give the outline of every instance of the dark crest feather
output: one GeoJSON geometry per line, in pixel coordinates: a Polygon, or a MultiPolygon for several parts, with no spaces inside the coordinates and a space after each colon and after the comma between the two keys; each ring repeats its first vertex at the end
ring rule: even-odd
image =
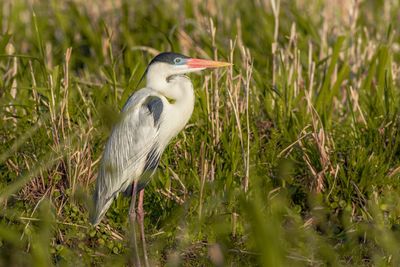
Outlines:
{"type": "Polygon", "coordinates": [[[164,52],[157,55],[157,56],[153,58],[151,62],[150,61],[149,66],[154,63],[158,62],[162,62],[172,64],[174,64],[174,59],[178,57],[183,58],[190,58],[186,56],[178,53],[170,52],[164,52]]]}

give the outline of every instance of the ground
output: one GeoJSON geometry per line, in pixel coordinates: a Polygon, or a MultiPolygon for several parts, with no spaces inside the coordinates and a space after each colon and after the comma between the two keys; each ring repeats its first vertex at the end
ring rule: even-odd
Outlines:
{"type": "Polygon", "coordinates": [[[394,0],[312,1],[297,0],[205,1],[133,1],[115,0],[101,1],[3,0],[0,7],[0,265],[11,266],[93,266],[126,265],[130,256],[128,222],[129,198],[119,197],[98,227],[90,226],[88,219],[92,192],[103,147],[122,106],[130,95],[145,85],[140,79],[153,56],[162,51],[175,51],[189,56],[227,61],[235,64],[230,68],[190,76],[196,91],[195,111],[185,130],[171,142],[163,156],[158,171],[146,189],[145,204],[145,225],[151,266],[339,266],[399,266],[400,222],[400,141],[399,86],[400,69],[399,2],[394,0]]]}

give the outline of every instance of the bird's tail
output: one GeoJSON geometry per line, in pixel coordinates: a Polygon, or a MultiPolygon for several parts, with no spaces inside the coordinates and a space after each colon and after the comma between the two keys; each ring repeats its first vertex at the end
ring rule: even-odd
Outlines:
{"type": "Polygon", "coordinates": [[[95,226],[100,223],[106,212],[112,204],[113,198],[106,199],[105,201],[100,197],[99,196],[98,190],[96,190],[93,196],[93,203],[94,203],[92,211],[91,209],[90,219],[90,223],[94,226],[95,226]]]}

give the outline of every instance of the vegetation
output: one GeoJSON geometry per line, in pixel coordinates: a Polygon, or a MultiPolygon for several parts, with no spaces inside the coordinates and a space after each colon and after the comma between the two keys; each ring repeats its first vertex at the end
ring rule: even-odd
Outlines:
{"type": "Polygon", "coordinates": [[[132,1],[116,0],[102,1],[2,0],[0,7],[0,266],[111,266],[126,265],[129,256],[128,217],[129,199],[121,196],[111,207],[102,223],[94,229],[88,222],[88,212],[98,164],[105,141],[126,99],[145,83],[138,84],[148,62],[160,51],[175,51],[192,56],[230,61],[235,64],[232,68],[190,76],[196,89],[196,107],[189,125],[170,145],[164,154],[158,172],[145,191],[145,223],[150,261],[154,266],[339,266],[398,266],[400,262],[400,130],[400,69],[399,2],[394,0],[314,1],[297,0],[207,1],[132,1]]]}

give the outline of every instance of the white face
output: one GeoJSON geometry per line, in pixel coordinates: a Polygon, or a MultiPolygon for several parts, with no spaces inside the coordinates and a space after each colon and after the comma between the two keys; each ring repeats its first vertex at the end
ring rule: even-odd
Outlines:
{"type": "MultiPolygon", "coordinates": [[[[174,79],[173,80],[169,79],[172,76],[185,74],[191,72],[202,70],[198,68],[192,69],[185,65],[173,65],[166,63],[162,62],[158,62],[149,66],[147,73],[147,87],[149,87],[170,99],[179,99],[185,92],[181,91],[185,89],[174,81],[179,81],[174,79]]],[[[186,78],[181,81],[187,82],[191,82],[186,78]]]]}
{"type": "Polygon", "coordinates": [[[173,62],[168,63],[169,66],[170,64],[171,69],[170,71],[171,75],[179,75],[194,72],[200,71],[205,69],[205,67],[199,66],[192,66],[190,63],[194,60],[190,58],[179,57],[179,56],[174,58],[173,62]]]}
{"type": "Polygon", "coordinates": [[[207,68],[191,68],[187,65],[170,65],[172,70],[171,71],[172,74],[170,75],[180,75],[189,73],[194,72],[199,72],[206,69],[207,68]]]}
{"type": "Polygon", "coordinates": [[[160,61],[154,62],[148,67],[148,72],[153,72],[157,74],[161,78],[168,79],[170,76],[186,74],[188,73],[201,71],[207,68],[217,68],[221,67],[230,66],[231,64],[226,62],[222,62],[202,59],[190,58],[183,56],[178,55],[173,58],[167,58],[168,62],[164,62],[160,61]]]}
{"type": "Polygon", "coordinates": [[[181,75],[190,73],[195,72],[199,72],[206,69],[205,67],[190,67],[186,64],[173,65],[168,63],[160,62],[159,62],[152,64],[148,69],[147,78],[147,82],[155,82],[153,81],[164,82],[161,80],[168,81],[169,77],[177,75],[181,75]]]}
{"type": "Polygon", "coordinates": [[[177,99],[182,92],[175,91],[179,86],[173,82],[169,83],[171,76],[177,76],[193,72],[198,72],[203,70],[207,68],[215,68],[227,66],[231,65],[230,63],[199,59],[176,56],[172,62],[159,62],[161,61],[154,62],[148,67],[146,76],[147,80],[147,86],[151,88],[168,97],[177,99]]]}

